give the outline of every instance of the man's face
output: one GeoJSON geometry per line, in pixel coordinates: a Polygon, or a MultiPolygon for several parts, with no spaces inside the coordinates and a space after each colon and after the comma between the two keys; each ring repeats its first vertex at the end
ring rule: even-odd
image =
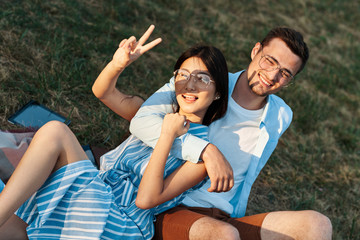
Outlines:
{"type": "Polygon", "coordinates": [[[268,45],[262,48],[258,42],[253,49],[251,55],[252,61],[249,66],[247,71],[247,75],[249,83],[250,90],[257,95],[264,97],[270,94],[273,94],[277,92],[289,83],[289,82],[285,76],[288,74],[294,76],[300,68],[302,63],[301,58],[293,53],[281,39],[275,38],[270,41],[268,45]],[[263,67],[267,64],[263,63],[265,59],[264,58],[265,54],[272,62],[270,63],[278,67],[268,69],[263,67]],[[261,57],[263,64],[259,65],[261,57]]]}

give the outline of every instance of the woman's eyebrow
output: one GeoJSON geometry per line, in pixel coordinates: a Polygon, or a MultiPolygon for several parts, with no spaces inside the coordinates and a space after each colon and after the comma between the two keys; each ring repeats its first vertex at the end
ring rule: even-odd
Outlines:
{"type": "Polygon", "coordinates": [[[210,72],[207,70],[197,70],[197,69],[192,71],[191,73],[190,70],[185,68],[181,68],[179,69],[185,70],[191,74],[196,73],[194,74],[198,74],[198,73],[210,75],[210,72]]]}
{"type": "Polygon", "coordinates": [[[195,70],[192,72],[198,73],[205,74],[209,75],[210,74],[208,70],[195,70]]]}

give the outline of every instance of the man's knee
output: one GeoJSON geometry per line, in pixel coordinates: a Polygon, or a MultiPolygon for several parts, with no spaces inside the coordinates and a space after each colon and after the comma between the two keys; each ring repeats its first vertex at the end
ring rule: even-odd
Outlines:
{"type": "Polygon", "coordinates": [[[208,217],[203,217],[198,220],[194,223],[190,229],[190,233],[189,234],[190,240],[209,240],[216,239],[216,240],[220,239],[227,240],[239,240],[240,238],[238,230],[235,227],[228,223],[208,217]]]}
{"type": "Polygon", "coordinates": [[[223,235],[223,238],[221,239],[228,240],[240,240],[240,238],[238,230],[233,226],[229,224],[227,224],[225,225],[219,226],[219,232],[222,237],[223,235]]]}
{"type": "Polygon", "coordinates": [[[332,227],[329,218],[318,212],[311,210],[305,210],[303,211],[296,211],[272,212],[267,215],[262,225],[261,233],[262,239],[313,239],[326,240],[331,239],[332,233],[332,227]]]}
{"type": "Polygon", "coordinates": [[[312,210],[308,210],[303,212],[307,215],[309,227],[308,228],[311,233],[315,235],[322,235],[324,240],[325,239],[331,239],[332,233],[332,225],[330,219],[326,216],[318,212],[312,210]]]}

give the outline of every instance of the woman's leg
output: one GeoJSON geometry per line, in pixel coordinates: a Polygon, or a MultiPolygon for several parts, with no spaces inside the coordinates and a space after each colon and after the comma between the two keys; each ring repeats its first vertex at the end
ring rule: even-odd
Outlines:
{"type": "Polygon", "coordinates": [[[4,225],[0,227],[0,240],[26,240],[28,239],[26,230],[27,224],[21,219],[17,216],[16,215],[12,215],[4,224],[4,225]]]}
{"type": "Polygon", "coordinates": [[[66,125],[60,122],[53,121],[46,124],[38,130],[30,144],[28,149],[3,190],[0,195],[0,226],[4,224],[6,220],[10,218],[17,209],[35,192],[40,188],[52,172],[70,163],[86,159],[87,157],[76,137],[66,125]]]}

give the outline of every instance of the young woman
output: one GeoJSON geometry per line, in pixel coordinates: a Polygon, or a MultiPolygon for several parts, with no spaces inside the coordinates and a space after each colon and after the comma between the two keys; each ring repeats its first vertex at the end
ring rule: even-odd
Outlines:
{"type": "MultiPolygon", "coordinates": [[[[160,137],[154,149],[147,146],[135,137],[131,136],[117,148],[102,157],[102,167],[99,172],[87,158],[76,138],[66,126],[58,122],[50,122],[38,130],[20,163],[0,195],[0,236],[5,236],[13,229],[23,229],[26,225],[28,238],[59,239],[130,239],[151,239],[154,232],[153,220],[155,215],[179,204],[185,193],[199,186],[206,175],[205,167],[201,164],[192,164],[169,155],[174,139],[188,131],[195,135],[207,139],[207,125],[224,115],[227,107],[227,85],[228,71],[224,57],[218,49],[210,46],[196,46],[183,53],[175,65],[174,73],[176,97],[174,113],[165,116],[160,137]],[[16,215],[22,220],[11,214],[17,209],[16,215]]],[[[128,102],[136,103],[136,101],[127,101],[128,97],[115,88],[116,81],[122,71],[143,53],[159,43],[160,39],[143,46],[153,29],[151,26],[138,42],[132,37],[121,42],[111,61],[105,68],[94,83],[93,91],[96,96],[119,115],[123,115],[121,111],[128,106],[128,102]]]]}

